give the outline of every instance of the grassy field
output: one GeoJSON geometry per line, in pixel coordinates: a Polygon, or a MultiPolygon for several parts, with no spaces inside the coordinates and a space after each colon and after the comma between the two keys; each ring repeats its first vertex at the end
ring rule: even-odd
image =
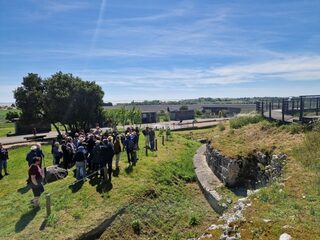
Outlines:
{"type": "MultiPolygon", "coordinates": [[[[320,132],[317,130],[310,132],[303,132],[303,127],[296,125],[280,125],[264,121],[254,124],[245,124],[237,129],[231,129],[227,122],[224,128],[218,127],[210,130],[186,131],[181,134],[190,139],[194,139],[207,138],[212,141],[213,146],[218,149],[224,154],[232,157],[245,156],[254,150],[271,150],[275,153],[285,153],[288,155],[287,162],[283,176],[276,182],[267,187],[261,189],[259,193],[250,197],[252,204],[244,213],[246,221],[240,223],[240,229],[242,239],[254,239],[277,240],[281,234],[285,232],[291,235],[295,239],[301,239],[305,240],[314,239],[320,239],[320,173],[320,132]]],[[[209,231],[214,237],[205,239],[216,239],[222,232],[209,231]]]]}
{"type": "Polygon", "coordinates": [[[10,111],[11,110],[1,109],[0,110],[0,137],[2,137],[6,136],[6,134],[10,132],[13,133],[14,133],[14,123],[8,122],[6,122],[5,117],[6,117],[6,113],[10,111]]]}
{"type": "MultiPolygon", "coordinates": [[[[138,164],[133,169],[127,168],[126,155],[122,154],[119,177],[114,176],[111,184],[101,183],[97,178],[93,178],[81,185],[68,187],[75,180],[71,171],[68,177],[63,180],[45,185],[46,193],[51,193],[52,203],[52,214],[46,219],[44,198],[41,199],[41,209],[37,211],[29,207],[29,201],[32,197],[31,191],[26,188],[26,181],[27,164],[24,157],[29,148],[20,148],[10,151],[9,171],[10,175],[0,180],[0,220],[0,233],[1,239],[73,239],[90,230],[105,220],[114,217],[112,223],[102,236],[102,239],[184,239],[201,235],[210,224],[217,219],[217,215],[212,211],[195,182],[195,177],[192,164],[192,157],[199,146],[197,142],[187,139],[175,134],[172,139],[163,146],[159,145],[159,152],[149,153],[148,157],[144,156],[144,150],[141,145],[138,164]]],[[[49,153],[49,146],[44,146],[47,162],[51,162],[51,157],[49,153]]],[[[141,139],[141,144],[145,141],[141,139]]]]}

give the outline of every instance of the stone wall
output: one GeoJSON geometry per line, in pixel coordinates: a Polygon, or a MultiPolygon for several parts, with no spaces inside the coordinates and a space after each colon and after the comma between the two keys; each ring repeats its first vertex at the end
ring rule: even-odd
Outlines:
{"type": "Polygon", "coordinates": [[[206,159],[208,164],[211,169],[220,180],[227,186],[231,187],[241,185],[250,188],[257,188],[265,185],[280,176],[282,171],[283,165],[285,163],[286,155],[284,154],[274,155],[270,152],[254,151],[247,156],[236,159],[227,157],[221,154],[218,150],[214,149],[209,142],[206,146],[206,159]]]}

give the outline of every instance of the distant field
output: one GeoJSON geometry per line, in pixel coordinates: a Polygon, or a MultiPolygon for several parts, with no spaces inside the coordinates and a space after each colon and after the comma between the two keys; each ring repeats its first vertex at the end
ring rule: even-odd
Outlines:
{"type": "MultiPolygon", "coordinates": [[[[246,113],[251,112],[256,110],[256,105],[254,104],[189,104],[191,105],[187,105],[189,110],[201,110],[203,106],[210,106],[221,107],[225,106],[230,107],[241,108],[241,112],[246,113]]],[[[162,110],[167,111],[168,107],[171,111],[175,110],[179,110],[179,108],[183,105],[167,105],[163,104],[165,105],[139,105],[135,106],[141,109],[141,111],[152,112],[159,112],[162,110]]],[[[122,106],[118,105],[120,106],[114,105],[116,106],[109,107],[105,107],[105,109],[121,108],[122,106]]],[[[134,106],[128,105],[130,106],[126,106],[127,108],[131,108],[134,106]]]]}
{"type": "Polygon", "coordinates": [[[14,123],[9,122],[8,123],[5,119],[7,112],[11,111],[10,110],[2,109],[0,109],[0,137],[4,137],[9,132],[13,133],[14,131],[14,123]]]}

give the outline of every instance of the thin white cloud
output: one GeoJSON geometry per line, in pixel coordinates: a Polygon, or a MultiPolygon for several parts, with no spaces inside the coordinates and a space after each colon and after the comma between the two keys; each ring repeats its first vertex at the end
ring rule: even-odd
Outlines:
{"type": "Polygon", "coordinates": [[[115,71],[94,70],[86,71],[79,71],[78,74],[86,79],[99,81],[98,82],[103,85],[126,86],[135,86],[140,85],[164,88],[173,88],[181,86],[193,88],[192,87],[212,85],[225,85],[238,84],[248,82],[257,82],[277,79],[283,81],[320,81],[320,56],[301,56],[278,60],[273,60],[260,63],[240,64],[230,65],[222,67],[215,67],[191,69],[178,68],[171,70],[130,69],[122,69],[117,72],[115,71]]]}

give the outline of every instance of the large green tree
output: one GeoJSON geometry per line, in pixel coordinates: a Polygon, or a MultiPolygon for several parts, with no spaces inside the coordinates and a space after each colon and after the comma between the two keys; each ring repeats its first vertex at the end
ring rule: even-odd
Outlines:
{"type": "Polygon", "coordinates": [[[43,81],[37,74],[29,74],[24,80],[22,84],[23,86],[14,91],[17,105],[22,110],[22,116],[29,121],[33,121],[40,118],[49,122],[52,123],[60,135],[60,132],[57,123],[62,124],[67,131],[67,127],[73,132],[83,129],[87,130],[102,118],[102,109],[104,92],[102,91],[101,87],[94,82],[84,81],[78,77],[75,77],[71,74],[67,74],[60,72],[58,72],[43,81]],[[29,101],[35,99],[36,100],[31,101],[32,105],[29,104],[29,101]],[[34,108],[30,107],[34,104],[34,108]]]}
{"type": "Polygon", "coordinates": [[[21,120],[25,122],[25,123],[29,123],[38,121],[43,118],[44,114],[43,109],[43,104],[44,90],[43,81],[39,75],[34,73],[30,73],[25,77],[24,77],[22,82],[22,86],[18,87],[14,92],[14,96],[16,100],[16,105],[21,111],[21,117],[20,115],[21,120]]]}

